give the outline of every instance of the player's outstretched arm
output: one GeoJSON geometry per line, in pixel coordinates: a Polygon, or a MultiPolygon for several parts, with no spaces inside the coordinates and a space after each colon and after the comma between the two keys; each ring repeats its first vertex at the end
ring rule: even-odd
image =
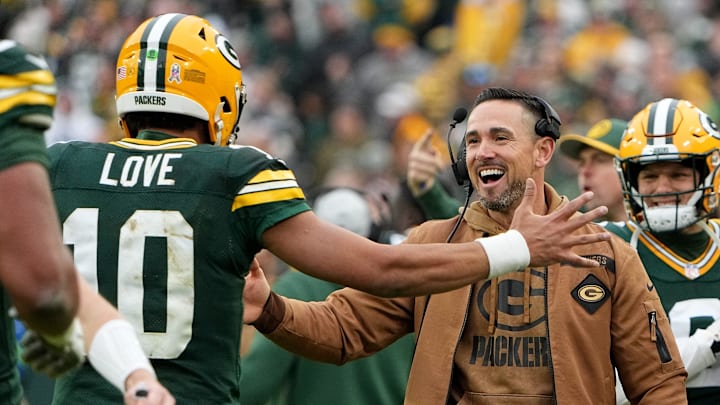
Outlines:
{"type": "Polygon", "coordinates": [[[552,263],[563,262],[582,267],[593,267],[598,265],[594,260],[581,257],[571,251],[573,246],[593,243],[610,239],[609,233],[603,232],[590,234],[572,235],[577,229],[604,216],[607,212],[607,207],[603,206],[598,207],[586,213],[577,213],[593,196],[592,192],[584,193],[559,209],[546,215],[539,215],[534,213],[532,208],[537,198],[544,198],[544,194],[538,192],[538,186],[532,179],[528,179],[523,200],[516,210],[510,228],[519,231],[522,235],[528,247],[531,266],[544,266],[552,263]]]}
{"type": "Polygon", "coordinates": [[[100,375],[124,393],[129,389],[133,389],[142,384],[155,393],[149,403],[150,397],[140,397],[144,402],[133,402],[147,404],[157,404],[174,403],[174,398],[158,383],[154,370],[142,348],[138,339],[137,333],[130,323],[121,317],[119,313],[108,301],[94,291],[81,277],[79,283],[81,298],[81,303],[78,314],[84,333],[84,341],[90,363],[100,375]],[[167,398],[171,398],[173,402],[166,402],[167,398]]]}
{"type": "Polygon", "coordinates": [[[112,305],[94,291],[82,278],[78,278],[78,288],[80,292],[80,305],[74,333],[66,338],[67,344],[61,345],[37,334],[32,330],[27,331],[21,342],[23,349],[23,361],[34,369],[56,378],[79,366],[85,360],[85,353],[96,371],[123,393],[126,404],[142,404],[171,405],[175,403],[174,397],[158,381],[153,368],[141,347],[134,329],[117,311],[112,305]]]}
{"type": "Polygon", "coordinates": [[[126,380],[126,388],[124,396],[124,405],[175,405],[175,400],[171,393],[155,379],[154,375],[149,373],[145,370],[140,369],[130,374],[126,380]]]}
{"type": "Polygon", "coordinates": [[[607,232],[583,236],[571,235],[573,231],[600,217],[606,209],[601,207],[586,214],[573,215],[592,195],[587,193],[575,200],[562,210],[546,215],[534,214],[532,200],[543,197],[535,196],[534,183],[530,183],[532,188],[526,192],[517,223],[513,223],[513,231],[475,242],[457,243],[402,244],[393,246],[378,244],[320,219],[311,212],[305,212],[281,222],[265,231],[262,236],[265,247],[288,264],[309,275],[385,297],[421,295],[452,290],[477,281],[534,265],[543,265],[560,261],[566,261],[585,266],[598,266],[595,262],[583,259],[568,251],[573,246],[607,240],[611,237],[607,232]],[[500,259],[524,250],[526,255],[510,260],[490,261],[494,257],[500,259]],[[491,238],[494,243],[486,244],[485,240],[491,238]]]}

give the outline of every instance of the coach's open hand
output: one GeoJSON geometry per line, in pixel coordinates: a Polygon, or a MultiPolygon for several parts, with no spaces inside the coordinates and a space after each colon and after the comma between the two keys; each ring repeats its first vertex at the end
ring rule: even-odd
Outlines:
{"type": "Polygon", "coordinates": [[[515,211],[510,228],[518,230],[526,240],[531,255],[530,266],[544,266],[552,263],[563,262],[578,266],[587,267],[599,266],[596,261],[579,256],[570,250],[573,246],[593,243],[610,239],[610,233],[603,231],[592,234],[573,234],[576,230],[588,223],[595,221],[607,213],[607,207],[603,206],[598,207],[586,213],[577,213],[593,196],[593,192],[586,192],[569,202],[559,209],[546,215],[538,215],[533,212],[533,207],[537,206],[536,199],[544,197],[544,193],[538,193],[536,184],[532,179],[528,179],[526,183],[525,195],[521,203],[515,211]]]}
{"type": "Polygon", "coordinates": [[[251,324],[256,321],[262,312],[264,306],[270,294],[271,288],[257,259],[254,259],[250,267],[249,272],[245,277],[246,283],[243,293],[244,312],[243,319],[244,323],[251,324]]]}

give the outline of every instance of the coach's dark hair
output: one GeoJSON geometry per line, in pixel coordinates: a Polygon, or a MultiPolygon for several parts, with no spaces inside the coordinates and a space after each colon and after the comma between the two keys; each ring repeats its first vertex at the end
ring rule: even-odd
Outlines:
{"type": "Polygon", "coordinates": [[[556,111],[543,99],[539,97],[519,90],[496,87],[490,87],[482,90],[476,98],[473,107],[483,102],[496,99],[507,100],[516,100],[525,106],[526,108],[534,113],[536,117],[535,131],[538,136],[548,136],[557,140],[560,136],[560,129],[561,121],[556,111]]]}

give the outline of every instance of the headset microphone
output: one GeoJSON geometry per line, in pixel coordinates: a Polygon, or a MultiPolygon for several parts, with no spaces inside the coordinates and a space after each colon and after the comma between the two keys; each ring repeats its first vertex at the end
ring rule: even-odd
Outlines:
{"type": "Polygon", "coordinates": [[[450,125],[453,129],[454,128],[456,124],[463,122],[466,118],[468,113],[466,109],[462,107],[456,109],[453,115],[453,119],[450,125]]]}

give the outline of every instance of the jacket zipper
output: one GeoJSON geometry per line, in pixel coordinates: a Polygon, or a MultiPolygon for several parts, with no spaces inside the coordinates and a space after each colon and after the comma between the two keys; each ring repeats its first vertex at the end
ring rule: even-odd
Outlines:
{"type": "Polygon", "coordinates": [[[667,347],[664,337],[660,329],[657,324],[657,316],[656,311],[650,311],[648,315],[650,330],[651,340],[655,342],[656,346],[660,359],[662,363],[667,363],[673,360],[667,347]]]}
{"type": "Polygon", "coordinates": [[[552,395],[552,399],[554,404],[558,404],[556,389],[556,383],[555,379],[551,348],[550,329],[550,320],[548,302],[548,288],[549,270],[548,266],[545,266],[544,279],[544,293],[543,291],[546,317],[546,329],[548,345],[547,344],[548,358],[548,365],[551,373],[552,395]]]}

